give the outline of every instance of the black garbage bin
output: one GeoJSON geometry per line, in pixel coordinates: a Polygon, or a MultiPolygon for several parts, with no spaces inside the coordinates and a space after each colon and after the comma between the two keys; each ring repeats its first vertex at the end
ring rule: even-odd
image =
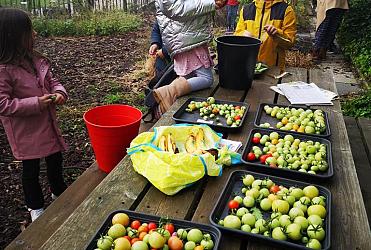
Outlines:
{"type": "Polygon", "coordinates": [[[254,75],[254,72],[261,41],[257,39],[248,37],[228,35],[230,36],[223,36],[216,38],[218,59],[218,68],[219,82],[222,87],[230,89],[247,90],[251,87],[254,75]]]}

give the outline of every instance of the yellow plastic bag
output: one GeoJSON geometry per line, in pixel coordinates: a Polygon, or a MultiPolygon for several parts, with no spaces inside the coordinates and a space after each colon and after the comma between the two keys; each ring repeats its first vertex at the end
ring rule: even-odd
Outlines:
{"type": "Polygon", "coordinates": [[[215,148],[221,139],[221,135],[216,133],[209,127],[205,125],[184,125],[164,126],[155,128],[154,132],[144,132],[137,136],[131,143],[128,153],[130,155],[135,171],[147,178],[154,186],[167,195],[174,195],[182,189],[192,184],[200,179],[206,174],[210,176],[219,176],[222,172],[222,164],[217,164],[213,155],[208,153],[200,155],[193,155],[186,152],[184,145],[187,138],[191,133],[196,133],[201,128],[204,133],[204,139],[205,149],[215,148]],[[170,132],[180,153],[175,154],[162,150],[157,147],[159,139],[163,135],[169,134],[170,132]]]}

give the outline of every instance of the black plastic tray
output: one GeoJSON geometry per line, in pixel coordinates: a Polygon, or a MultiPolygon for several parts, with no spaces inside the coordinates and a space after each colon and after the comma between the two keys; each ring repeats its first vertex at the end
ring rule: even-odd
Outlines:
{"type": "MultiPolygon", "coordinates": [[[[86,250],[93,250],[97,248],[96,245],[97,241],[101,236],[107,233],[109,228],[112,224],[112,219],[115,214],[121,212],[125,213],[129,216],[130,220],[139,220],[141,223],[146,222],[144,223],[154,222],[157,224],[161,217],[158,216],[145,214],[128,210],[116,210],[109,215],[106,219],[90,242],[86,247],[86,250]]],[[[211,236],[214,243],[214,247],[213,249],[217,250],[219,246],[221,237],[221,233],[218,229],[213,226],[204,224],[187,221],[175,219],[171,219],[171,223],[174,225],[175,229],[184,228],[184,229],[189,228],[196,228],[200,229],[204,233],[209,233],[211,236]]]]}
{"type": "Polygon", "coordinates": [[[324,138],[317,137],[300,134],[294,134],[288,131],[260,128],[255,128],[251,130],[251,131],[244,148],[241,159],[243,163],[248,164],[248,170],[267,173],[270,174],[277,175],[289,178],[295,178],[305,180],[326,180],[332,177],[334,173],[333,170],[331,142],[324,138]],[[260,144],[253,144],[252,141],[253,135],[256,133],[266,134],[268,135],[272,132],[277,132],[281,136],[291,134],[295,138],[306,141],[311,140],[314,142],[318,142],[322,143],[326,145],[326,160],[328,164],[328,168],[327,172],[323,173],[312,174],[295,170],[284,168],[273,168],[261,163],[258,159],[252,162],[245,160],[247,155],[251,150],[253,146],[257,146],[262,149],[264,146],[260,144]]]}
{"type": "MultiPolygon", "coordinates": [[[[264,105],[268,105],[272,107],[276,106],[279,107],[300,108],[306,109],[310,109],[314,111],[316,110],[304,105],[284,105],[268,103],[261,103],[258,108],[254,122],[254,126],[259,127],[259,125],[266,122],[273,126],[275,126],[279,120],[277,118],[267,115],[264,110],[264,105]]],[[[292,131],[290,131],[292,134],[305,135],[321,137],[328,138],[331,134],[327,112],[323,111],[326,128],[326,129],[324,134],[310,134],[292,131]]],[[[273,129],[277,131],[283,131],[274,127],[270,129],[273,129]]]]}
{"type": "Polygon", "coordinates": [[[243,124],[246,119],[250,104],[242,102],[237,102],[221,100],[216,99],[214,104],[231,104],[235,106],[245,106],[246,108],[245,112],[242,118],[241,117],[241,122],[237,127],[233,127],[226,125],[226,118],[219,116],[220,120],[219,122],[225,125],[216,125],[217,121],[210,120],[202,122],[196,121],[201,118],[198,110],[193,111],[192,113],[185,111],[188,107],[191,101],[200,102],[206,101],[208,98],[199,98],[195,97],[193,98],[189,98],[176,112],[173,116],[173,120],[177,123],[181,123],[202,124],[206,124],[214,129],[219,132],[230,132],[237,131],[241,128],[243,124]],[[209,121],[213,121],[213,123],[209,123],[209,121]]]}
{"type": "MultiPolygon", "coordinates": [[[[282,241],[278,240],[258,234],[249,233],[241,230],[226,228],[217,224],[220,218],[224,218],[228,213],[228,202],[237,195],[242,195],[241,190],[243,185],[242,181],[242,177],[248,174],[252,175],[256,178],[263,179],[268,178],[278,185],[283,185],[288,188],[292,186],[302,188],[309,185],[313,185],[313,184],[295,181],[278,177],[246,171],[241,170],[232,172],[225,187],[220,196],[209,218],[212,224],[220,229],[224,232],[240,237],[244,238],[248,237],[253,240],[261,241],[263,243],[267,243],[275,246],[279,245],[283,247],[283,249],[291,248],[298,249],[309,249],[304,244],[287,241],[282,241]]],[[[331,242],[331,192],[323,186],[315,185],[318,189],[320,195],[326,197],[326,205],[327,215],[324,221],[324,228],[326,233],[326,237],[322,242],[322,249],[329,249],[331,242]]],[[[263,217],[267,218],[270,213],[263,213],[263,217]]]]}

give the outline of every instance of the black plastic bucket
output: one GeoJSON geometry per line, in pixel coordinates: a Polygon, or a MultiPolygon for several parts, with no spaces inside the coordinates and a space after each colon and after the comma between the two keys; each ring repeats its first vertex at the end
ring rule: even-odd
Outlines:
{"type": "Polygon", "coordinates": [[[241,36],[223,36],[216,38],[217,45],[219,82],[222,87],[230,89],[247,90],[251,87],[254,75],[255,67],[261,42],[260,40],[253,38],[241,36]]]}

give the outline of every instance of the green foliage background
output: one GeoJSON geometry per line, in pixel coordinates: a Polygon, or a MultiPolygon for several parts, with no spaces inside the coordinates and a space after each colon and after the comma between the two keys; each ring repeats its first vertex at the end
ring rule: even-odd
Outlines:
{"type": "Polygon", "coordinates": [[[96,35],[100,36],[109,35],[122,34],[137,29],[141,24],[141,20],[139,16],[130,14],[120,11],[114,11],[110,12],[85,12],[83,15],[70,17],[66,16],[61,16],[57,18],[45,18],[33,17],[33,25],[38,34],[44,36],[85,36],[96,35]]]}
{"type": "Polygon", "coordinates": [[[371,80],[371,13],[370,8],[371,4],[371,0],[349,0],[350,9],[345,16],[342,24],[339,30],[338,36],[338,40],[344,50],[345,55],[350,58],[353,63],[356,67],[360,74],[368,80],[371,80]]]}

